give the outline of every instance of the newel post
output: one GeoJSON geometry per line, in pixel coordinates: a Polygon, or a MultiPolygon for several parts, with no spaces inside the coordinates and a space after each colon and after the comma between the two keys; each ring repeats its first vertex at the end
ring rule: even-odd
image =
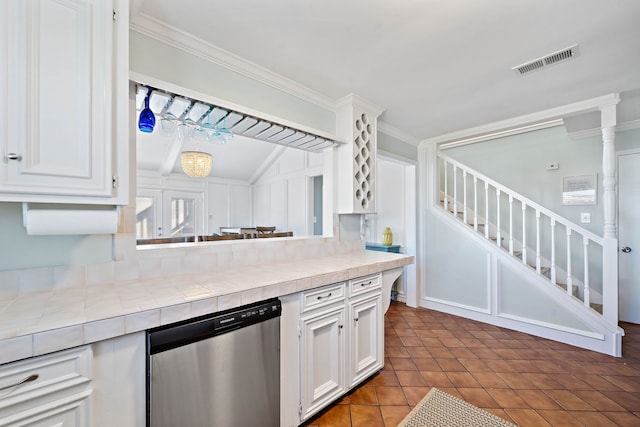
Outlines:
{"type": "Polygon", "coordinates": [[[604,210],[603,251],[603,315],[608,322],[614,325],[618,325],[618,248],[616,206],[616,161],[615,148],[616,103],[600,106],[601,116],[601,124],[603,143],[603,161],[602,165],[603,181],[603,206],[604,210]]]}

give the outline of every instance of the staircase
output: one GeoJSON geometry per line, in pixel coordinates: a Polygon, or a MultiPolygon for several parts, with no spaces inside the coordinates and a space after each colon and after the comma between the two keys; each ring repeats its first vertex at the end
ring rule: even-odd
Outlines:
{"type": "Polygon", "coordinates": [[[603,314],[608,308],[602,304],[608,299],[602,297],[610,286],[617,286],[617,278],[605,277],[603,265],[609,257],[605,256],[604,239],[579,225],[571,222],[516,192],[447,156],[438,151],[437,157],[439,208],[444,213],[472,233],[481,238],[527,270],[537,275],[540,285],[554,287],[563,291],[568,304],[580,303],[584,316],[592,322],[599,323],[610,333],[624,334],[617,326],[617,309],[615,319],[607,319],[603,314]]]}

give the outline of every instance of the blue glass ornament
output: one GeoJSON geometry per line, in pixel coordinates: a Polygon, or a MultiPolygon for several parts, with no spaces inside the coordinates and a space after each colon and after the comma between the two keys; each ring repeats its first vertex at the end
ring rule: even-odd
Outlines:
{"type": "Polygon", "coordinates": [[[149,98],[151,93],[151,89],[149,89],[144,101],[145,105],[144,109],[140,113],[138,124],[139,130],[146,133],[151,133],[154,129],[156,121],[155,116],[153,112],[149,107],[149,98]]]}

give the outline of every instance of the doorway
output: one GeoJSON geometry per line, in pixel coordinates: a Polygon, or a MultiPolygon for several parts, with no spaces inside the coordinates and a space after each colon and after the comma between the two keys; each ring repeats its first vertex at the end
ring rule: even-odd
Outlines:
{"type": "MultiPolygon", "coordinates": [[[[410,161],[396,157],[392,154],[385,154],[379,150],[377,158],[377,172],[376,201],[377,214],[368,216],[367,241],[376,243],[381,242],[383,229],[389,227],[393,234],[393,243],[401,246],[400,252],[417,257],[416,184],[416,165],[410,161]]],[[[404,267],[404,273],[398,285],[398,300],[416,308],[418,299],[416,286],[417,280],[416,264],[412,264],[404,267]]]]}
{"type": "Polygon", "coordinates": [[[312,216],[313,231],[312,235],[319,236],[323,236],[323,175],[312,177],[312,198],[313,210],[312,216]]]}
{"type": "Polygon", "coordinates": [[[619,269],[619,320],[633,323],[640,324],[640,214],[638,210],[638,202],[640,196],[640,151],[618,153],[618,222],[619,226],[618,235],[619,253],[618,251],[619,269]]]}
{"type": "Polygon", "coordinates": [[[205,234],[203,219],[203,207],[204,197],[201,192],[151,189],[138,189],[136,200],[136,239],[150,239],[168,237],[185,237],[205,234]]]}

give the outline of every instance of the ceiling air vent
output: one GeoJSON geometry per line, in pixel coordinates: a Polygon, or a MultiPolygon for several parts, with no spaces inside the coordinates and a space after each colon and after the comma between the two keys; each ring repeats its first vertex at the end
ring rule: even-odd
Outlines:
{"type": "Polygon", "coordinates": [[[547,66],[568,60],[574,58],[578,53],[578,46],[577,44],[550,54],[541,58],[536,59],[512,68],[516,72],[521,75],[527,74],[527,73],[544,68],[547,66]]]}

